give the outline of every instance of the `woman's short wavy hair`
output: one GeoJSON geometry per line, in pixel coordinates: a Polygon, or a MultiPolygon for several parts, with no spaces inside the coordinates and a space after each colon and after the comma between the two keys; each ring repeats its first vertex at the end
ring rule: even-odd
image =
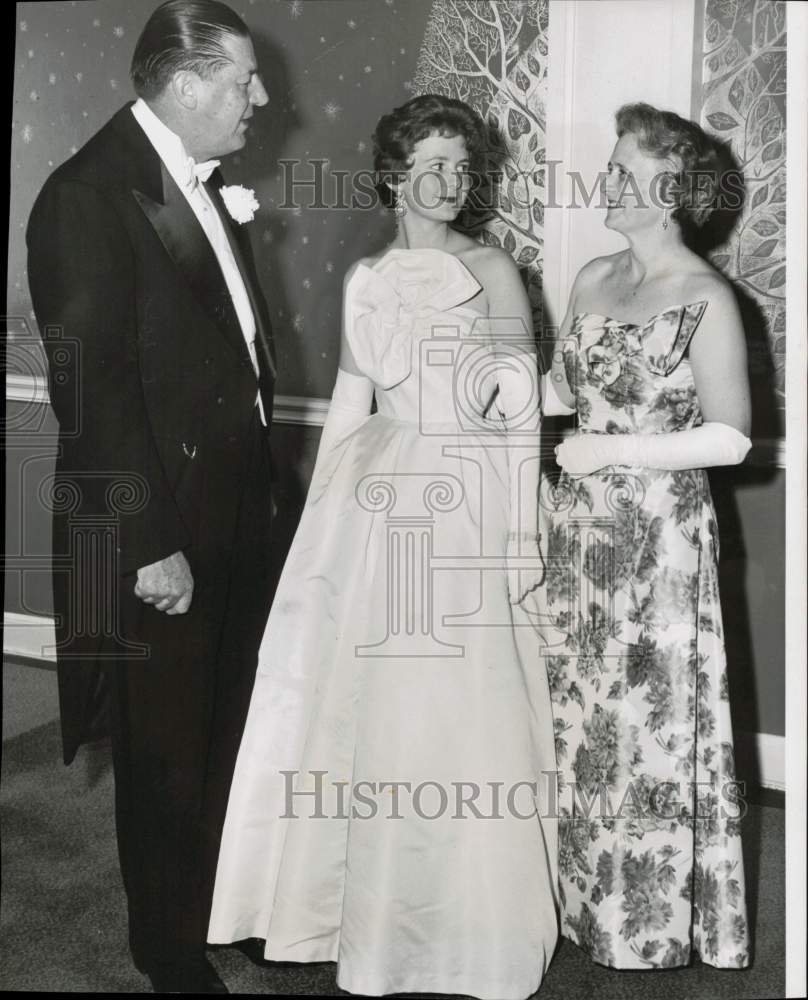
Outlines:
{"type": "Polygon", "coordinates": [[[434,134],[446,137],[460,136],[464,139],[469,156],[471,174],[479,173],[483,168],[487,143],[485,127],[478,113],[461,100],[434,94],[426,94],[411,99],[380,119],[373,134],[374,167],[377,179],[376,188],[382,203],[391,208],[395,201],[395,194],[385,181],[395,181],[411,167],[415,144],[434,134]]]}
{"type": "Polygon", "coordinates": [[[665,183],[659,187],[661,196],[674,201],[676,206],[670,215],[681,224],[700,226],[704,224],[717,206],[722,170],[720,158],[714,140],[695,123],[669,111],[660,110],[646,103],[625,104],[616,112],[616,130],[619,138],[628,133],[636,136],[640,149],[659,160],[672,159],[679,164],[679,169],[669,173],[665,183]]]}

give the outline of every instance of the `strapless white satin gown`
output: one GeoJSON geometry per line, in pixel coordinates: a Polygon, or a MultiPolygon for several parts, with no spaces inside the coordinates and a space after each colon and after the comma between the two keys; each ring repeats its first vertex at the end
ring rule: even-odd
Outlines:
{"type": "Polygon", "coordinates": [[[260,652],[256,682],[233,782],[219,860],[209,933],[211,944],[262,937],[269,960],[338,962],[338,985],[353,993],[437,992],[500,1000],[523,1000],[537,990],[556,945],[556,825],[540,815],[530,786],[547,787],[542,772],[555,772],[552,712],[538,638],[524,612],[510,605],[504,571],[481,567],[480,559],[504,554],[509,523],[507,462],[503,435],[469,430],[469,416],[493,386],[485,348],[475,336],[478,314],[468,303],[480,286],[458,258],[438,250],[394,250],[371,267],[359,265],[346,290],[346,329],[358,366],[374,382],[378,411],[338,444],[317,470],[272,608],[260,652]]]}

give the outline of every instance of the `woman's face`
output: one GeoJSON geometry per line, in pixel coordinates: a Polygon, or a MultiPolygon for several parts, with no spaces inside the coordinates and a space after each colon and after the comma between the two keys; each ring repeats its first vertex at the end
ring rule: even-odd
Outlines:
{"type": "MultiPolygon", "coordinates": [[[[625,235],[654,229],[662,225],[665,205],[665,178],[676,170],[676,164],[672,161],[662,160],[651,156],[640,148],[637,137],[631,133],[625,133],[617,142],[611,155],[603,185],[607,203],[605,226],[625,235]]],[[[668,201],[668,210],[675,206],[673,202],[668,201]]]]}
{"type": "Polygon", "coordinates": [[[449,137],[433,134],[415,144],[407,178],[400,186],[408,211],[435,221],[449,222],[455,219],[464,203],[471,185],[471,176],[469,172],[469,157],[464,138],[458,135],[449,137]]]}

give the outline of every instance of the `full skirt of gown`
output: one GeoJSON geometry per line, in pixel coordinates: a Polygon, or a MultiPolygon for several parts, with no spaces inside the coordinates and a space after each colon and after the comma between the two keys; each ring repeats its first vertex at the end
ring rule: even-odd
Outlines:
{"type": "Polygon", "coordinates": [[[253,696],[232,786],[217,875],[208,941],[219,944],[252,937],[265,939],[268,960],[338,962],[338,986],[353,993],[432,992],[520,1000],[536,991],[558,940],[555,889],[556,825],[542,813],[549,774],[555,771],[552,713],[537,635],[527,614],[509,603],[505,572],[482,559],[504,555],[509,522],[507,460],[501,439],[467,432],[458,421],[450,372],[419,347],[449,325],[463,339],[475,319],[473,310],[461,307],[477,285],[458,259],[438,251],[400,251],[357,273],[349,303],[349,319],[361,333],[393,337],[379,371],[354,330],[353,352],[375,383],[378,411],[321,457],[267,623],[253,696]]]}
{"type": "MultiPolygon", "coordinates": [[[[561,931],[600,964],[625,969],[664,968],[688,964],[693,957],[718,967],[743,968],[750,961],[741,846],[742,788],[736,784],[726,665],[718,587],[718,537],[707,475],[703,469],[672,471],[612,465],[585,477],[562,474],[558,483],[542,482],[541,506],[548,549],[546,660],[555,716],[557,753],[561,779],[559,841],[561,931]]],[[[702,418],[686,348],[708,304],[701,302],[666,310],[640,326],[589,313],[576,316],[563,348],[568,379],[576,393],[580,433],[675,433],[700,424],[702,418]]]]}

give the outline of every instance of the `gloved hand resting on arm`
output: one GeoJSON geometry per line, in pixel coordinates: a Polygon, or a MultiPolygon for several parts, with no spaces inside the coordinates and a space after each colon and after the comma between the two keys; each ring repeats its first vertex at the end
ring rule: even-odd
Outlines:
{"type": "Polygon", "coordinates": [[[743,329],[734,296],[728,285],[718,284],[711,291],[709,305],[690,343],[690,361],[697,394],[704,422],[698,426],[681,431],[653,434],[580,434],[563,441],[556,449],[557,461],[564,470],[573,475],[585,475],[612,464],[673,471],[738,464],[743,461],[751,446],[748,434],[750,423],[750,400],[743,329]]]}
{"type": "Polygon", "coordinates": [[[732,426],[718,422],[709,422],[697,427],[678,432],[655,434],[580,434],[569,438],[557,446],[555,450],[557,460],[562,469],[573,475],[586,475],[613,464],[663,470],[682,470],[738,464],[744,460],[752,442],[732,426]]]}

